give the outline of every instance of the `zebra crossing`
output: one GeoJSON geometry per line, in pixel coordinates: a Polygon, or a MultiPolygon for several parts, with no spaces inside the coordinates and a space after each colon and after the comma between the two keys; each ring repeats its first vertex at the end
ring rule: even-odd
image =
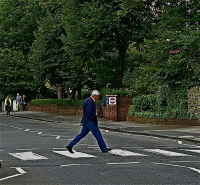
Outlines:
{"type": "MultiPolygon", "coordinates": [[[[126,158],[131,157],[152,157],[153,155],[167,157],[189,157],[194,156],[198,157],[200,153],[200,149],[178,149],[178,151],[174,151],[167,149],[168,150],[160,149],[142,149],[138,151],[138,149],[136,152],[132,150],[118,149],[112,149],[106,156],[108,155],[122,157],[126,158]]],[[[53,148],[50,152],[58,156],[63,156],[67,158],[77,159],[82,158],[97,158],[103,155],[105,155],[100,152],[93,153],[87,153],[75,151],[73,154],[64,149],[55,150],[53,148]]],[[[22,152],[16,152],[8,153],[8,155],[23,161],[28,161],[43,160],[47,160],[49,159],[46,155],[45,157],[45,152],[43,151],[44,154],[38,154],[37,151],[26,151],[22,152]]]]}

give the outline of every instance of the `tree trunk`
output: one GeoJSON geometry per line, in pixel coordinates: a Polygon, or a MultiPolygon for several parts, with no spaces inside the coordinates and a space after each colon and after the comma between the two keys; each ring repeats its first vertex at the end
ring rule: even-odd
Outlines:
{"type": "Polygon", "coordinates": [[[63,97],[63,88],[60,84],[58,87],[57,85],[57,95],[58,99],[62,99],[63,97]]]}
{"type": "Polygon", "coordinates": [[[125,60],[127,49],[128,48],[120,48],[118,58],[118,65],[117,70],[118,68],[116,75],[116,80],[114,84],[113,83],[114,88],[122,88],[123,84],[123,80],[126,64],[126,60],[125,60]]]}

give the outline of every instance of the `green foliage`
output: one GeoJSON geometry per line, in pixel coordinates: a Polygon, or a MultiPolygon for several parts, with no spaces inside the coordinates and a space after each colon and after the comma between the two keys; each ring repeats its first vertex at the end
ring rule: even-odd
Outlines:
{"type": "Polygon", "coordinates": [[[79,100],[63,99],[35,99],[31,101],[31,104],[34,105],[52,105],[50,104],[61,106],[82,106],[83,102],[83,100],[79,100]]]}
{"type": "Polygon", "coordinates": [[[1,90],[0,90],[2,95],[5,96],[9,94],[11,95],[15,95],[17,91],[21,92],[26,93],[30,95],[34,92],[35,87],[34,87],[32,75],[29,72],[29,64],[26,60],[22,52],[16,50],[10,49],[1,49],[0,47],[0,67],[1,65],[0,72],[0,82],[1,90]]]}
{"type": "Polygon", "coordinates": [[[34,41],[32,45],[31,52],[31,56],[30,54],[29,59],[32,64],[32,69],[35,79],[35,81],[39,88],[41,86],[47,81],[50,82],[53,87],[59,84],[63,85],[68,71],[67,65],[68,59],[67,55],[64,53],[63,44],[61,38],[63,36],[65,36],[65,34],[62,23],[62,19],[61,19],[63,11],[61,2],[51,2],[42,4],[42,6],[46,8],[45,16],[41,19],[38,25],[39,28],[35,34],[36,39],[34,41]]]}
{"type": "Polygon", "coordinates": [[[184,119],[197,119],[197,117],[189,112],[188,110],[187,97],[187,91],[182,88],[183,89],[176,89],[172,90],[165,87],[162,87],[158,93],[159,94],[149,95],[144,95],[133,98],[133,104],[130,108],[129,111],[129,115],[148,118],[156,118],[167,119],[171,118],[184,119]]]}
{"type": "Polygon", "coordinates": [[[65,21],[65,29],[68,36],[65,43],[65,49],[72,59],[73,63],[75,62],[76,66],[80,65],[82,69],[90,74],[90,78],[95,80],[98,86],[104,87],[110,82],[111,87],[120,88],[122,87],[122,81],[127,65],[126,55],[130,44],[134,42],[137,44],[143,41],[148,32],[151,27],[150,7],[146,7],[144,3],[135,4],[134,8],[132,7],[125,6],[125,2],[116,0],[110,1],[87,1],[83,3],[79,1],[74,2],[70,0],[66,2],[65,14],[66,12],[65,21]]]}
{"type": "Polygon", "coordinates": [[[132,91],[127,89],[113,89],[105,88],[101,90],[102,97],[103,96],[108,95],[112,95],[127,96],[132,96],[132,91]]]}
{"type": "Polygon", "coordinates": [[[186,92],[191,87],[200,85],[200,34],[199,30],[200,22],[199,18],[200,0],[185,1],[181,0],[143,0],[89,0],[85,1],[79,0],[0,0],[0,73],[1,97],[8,93],[15,94],[18,90],[32,94],[48,94],[44,96],[55,96],[44,88],[47,80],[55,90],[58,87],[63,87],[65,92],[72,92],[72,98],[78,91],[80,99],[81,90],[97,88],[101,89],[108,87],[114,90],[103,89],[103,94],[109,94],[143,96],[137,99],[143,107],[143,112],[153,111],[160,113],[169,113],[178,117],[182,117],[187,114],[186,92]],[[161,86],[168,87],[164,91],[161,86]],[[180,89],[186,91],[181,94],[180,89]]]}
{"type": "Polygon", "coordinates": [[[159,102],[158,98],[159,100],[158,96],[154,95],[144,95],[142,96],[138,96],[133,99],[133,103],[135,112],[153,111],[157,110],[158,108],[159,102]]]}

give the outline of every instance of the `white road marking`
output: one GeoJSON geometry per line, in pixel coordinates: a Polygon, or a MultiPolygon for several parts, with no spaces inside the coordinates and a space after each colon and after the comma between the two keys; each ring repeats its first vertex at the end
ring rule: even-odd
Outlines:
{"type": "Polygon", "coordinates": [[[40,148],[33,148],[29,149],[15,149],[18,151],[25,151],[38,150],[40,148]]]}
{"type": "Polygon", "coordinates": [[[169,157],[175,156],[173,157],[177,156],[175,157],[182,156],[191,156],[186,154],[180,153],[169,151],[158,149],[144,149],[144,151],[150,152],[158,154],[161,154],[165,156],[171,156],[169,157]]]}
{"type": "Polygon", "coordinates": [[[178,144],[182,144],[183,142],[179,140],[178,139],[178,144]]]}
{"type": "Polygon", "coordinates": [[[20,173],[18,174],[12,175],[7,177],[1,178],[0,181],[2,181],[13,178],[19,176],[26,174],[28,172],[25,171],[21,168],[14,168],[20,173]]]}
{"type": "Polygon", "coordinates": [[[71,153],[67,151],[52,151],[55,153],[65,156],[72,158],[95,158],[95,156],[88,154],[74,151],[74,153],[71,153]]]}
{"type": "Polygon", "coordinates": [[[26,170],[25,172],[22,168],[14,168],[21,174],[26,174],[26,170]]]}
{"type": "Polygon", "coordinates": [[[193,138],[195,136],[187,135],[189,136],[184,135],[186,136],[179,136],[179,138],[193,138]]]}
{"type": "Polygon", "coordinates": [[[87,166],[91,164],[68,164],[66,165],[61,165],[61,167],[76,166],[87,166]]]}
{"type": "Polygon", "coordinates": [[[23,152],[21,153],[9,153],[10,155],[16,158],[20,159],[24,161],[31,160],[40,160],[49,159],[45,157],[35,153],[31,152],[23,152]]]}
{"type": "Polygon", "coordinates": [[[139,164],[141,162],[123,162],[121,163],[107,163],[107,165],[122,165],[135,164],[139,164]]]}
{"type": "Polygon", "coordinates": [[[93,147],[94,146],[98,147],[98,145],[89,145],[87,146],[93,147]]]}
{"type": "Polygon", "coordinates": [[[30,131],[31,133],[35,133],[39,131],[30,131]]]}
{"type": "Polygon", "coordinates": [[[27,132],[31,130],[30,129],[26,129],[23,131],[27,132]]]}
{"type": "Polygon", "coordinates": [[[169,162],[182,163],[200,163],[200,161],[171,161],[169,162]]]}
{"type": "Polygon", "coordinates": [[[200,173],[200,169],[195,168],[191,167],[184,166],[178,165],[169,164],[161,163],[155,163],[153,164],[162,165],[176,167],[185,168],[190,169],[190,170],[198,173],[199,175],[200,173]]]}
{"type": "Polygon", "coordinates": [[[65,150],[67,148],[53,148],[53,150],[65,150]]]}
{"type": "Polygon", "coordinates": [[[196,145],[184,144],[182,145],[191,147],[200,148],[200,146],[196,145]]]}
{"type": "Polygon", "coordinates": [[[56,139],[60,139],[62,137],[58,136],[57,135],[56,139]]]}
{"type": "Polygon", "coordinates": [[[43,132],[38,132],[38,135],[41,135],[42,133],[43,132]]]}
{"type": "Polygon", "coordinates": [[[125,150],[119,149],[113,149],[110,151],[108,152],[114,155],[123,156],[146,156],[146,155],[133,152],[125,150]]]}
{"type": "Polygon", "coordinates": [[[187,151],[196,153],[200,153],[200,150],[184,150],[187,151]]]}

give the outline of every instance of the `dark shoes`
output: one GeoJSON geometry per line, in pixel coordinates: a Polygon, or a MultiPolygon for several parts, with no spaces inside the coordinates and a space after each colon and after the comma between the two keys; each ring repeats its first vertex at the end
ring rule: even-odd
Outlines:
{"type": "Polygon", "coordinates": [[[112,150],[111,148],[107,148],[107,149],[101,152],[106,153],[112,150]]]}
{"type": "Polygon", "coordinates": [[[68,146],[66,146],[66,148],[70,153],[74,153],[74,150],[73,152],[72,147],[68,146]]]}

